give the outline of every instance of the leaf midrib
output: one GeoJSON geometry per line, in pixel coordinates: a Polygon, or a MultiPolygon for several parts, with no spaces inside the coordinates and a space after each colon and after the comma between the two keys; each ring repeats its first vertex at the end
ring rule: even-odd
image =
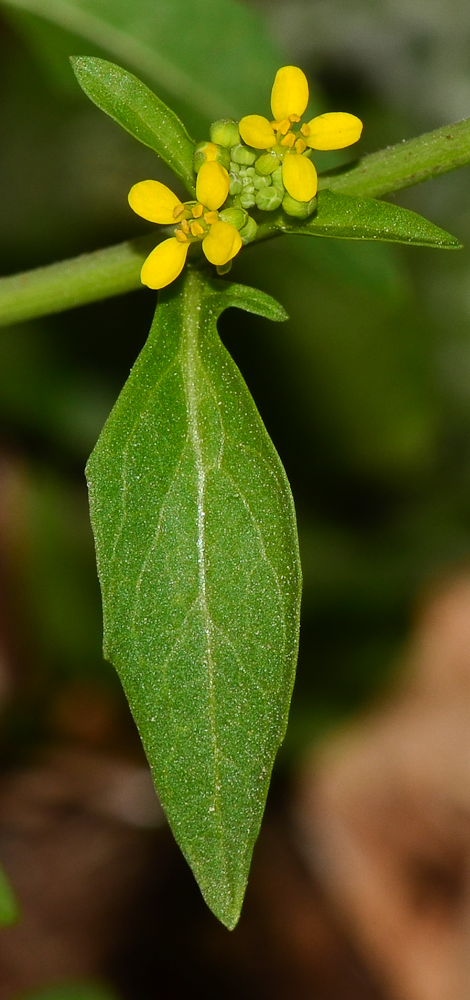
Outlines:
{"type": "Polygon", "coordinates": [[[201,368],[199,353],[199,338],[202,309],[203,287],[199,274],[188,270],[185,280],[183,299],[182,322],[181,359],[184,391],[186,399],[189,438],[194,452],[197,481],[197,533],[199,600],[206,644],[206,657],[209,697],[209,714],[214,766],[214,780],[213,801],[211,811],[215,813],[219,841],[224,862],[226,879],[228,883],[228,868],[224,841],[220,792],[221,785],[220,770],[220,749],[217,736],[215,680],[215,664],[213,658],[213,640],[214,624],[211,617],[207,598],[206,575],[206,539],[205,522],[206,472],[199,430],[199,412],[196,380],[201,368]]]}

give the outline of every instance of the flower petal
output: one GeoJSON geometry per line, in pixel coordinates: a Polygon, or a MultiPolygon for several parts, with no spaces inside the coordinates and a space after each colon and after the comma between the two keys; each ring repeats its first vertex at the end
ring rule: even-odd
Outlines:
{"type": "Polygon", "coordinates": [[[320,150],[327,150],[340,149],[355,143],[360,137],[363,126],[361,120],[352,114],[339,112],[333,112],[321,115],[311,120],[308,124],[309,133],[305,139],[309,147],[320,150]]]}
{"type": "Polygon", "coordinates": [[[242,246],[242,239],[237,229],[231,223],[220,220],[211,225],[208,235],[205,238],[202,245],[206,257],[212,264],[219,265],[224,265],[238,253],[242,246]]]}
{"type": "Polygon", "coordinates": [[[291,197],[298,201],[308,202],[316,195],[318,184],[317,172],[311,160],[306,157],[295,152],[290,152],[285,155],[282,166],[282,177],[284,185],[291,197]]]}
{"type": "Polygon", "coordinates": [[[197,176],[196,189],[196,193],[198,201],[211,211],[219,209],[225,201],[229,193],[230,181],[229,175],[226,169],[219,163],[215,161],[206,161],[201,167],[197,176]]]}
{"type": "Polygon", "coordinates": [[[287,118],[291,115],[302,116],[307,106],[309,97],[309,89],[306,77],[302,70],[294,66],[285,66],[278,70],[271,93],[271,106],[274,119],[280,121],[287,118]]]}
{"type": "Polygon", "coordinates": [[[142,283],[153,289],[159,289],[165,287],[178,277],[184,266],[190,242],[180,242],[173,236],[159,244],[146,259],[141,271],[141,279],[142,283]]]}
{"type": "Polygon", "coordinates": [[[239,130],[242,140],[248,145],[257,149],[268,149],[275,145],[276,141],[276,136],[273,128],[270,122],[262,116],[258,115],[249,115],[241,119],[239,123],[239,130]]]}
{"type": "Polygon", "coordinates": [[[152,180],[145,180],[134,185],[129,192],[128,199],[130,206],[134,212],[149,221],[160,224],[176,224],[177,218],[175,214],[176,209],[183,211],[184,207],[177,196],[165,185],[158,181],[152,180]]]}

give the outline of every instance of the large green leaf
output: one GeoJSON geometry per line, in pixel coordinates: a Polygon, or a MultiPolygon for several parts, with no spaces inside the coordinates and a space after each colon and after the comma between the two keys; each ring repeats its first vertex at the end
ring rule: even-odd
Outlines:
{"type": "Polygon", "coordinates": [[[268,113],[270,90],[274,74],[282,60],[260,14],[249,6],[232,0],[99,0],[1,0],[6,6],[40,16],[94,44],[100,50],[142,74],[163,95],[175,99],[210,119],[230,115],[236,118],[252,112],[268,113]]]}
{"type": "Polygon", "coordinates": [[[314,216],[297,225],[291,225],[286,216],[277,227],[283,231],[305,235],[361,240],[374,240],[402,243],[448,249],[460,249],[462,245],[460,241],[418,214],[399,206],[371,198],[342,195],[327,191],[323,191],[318,194],[318,207],[314,216]]]}
{"type": "Polygon", "coordinates": [[[195,195],[193,160],[194,145],[180,119],[151,91],[136,77],[119,66],[104,59],[83,57],[72,57],[71,62],[79,84],[90,99],[138,140],[155,151],[183,182],[191,194],[195,195]]]}
{"type": "Polygon", "coordinates": [[[149,338],[87,464],[91,509],[103,599],[105,656],[117,667],[138,726],[162,802],[175,835],[194,872],[207,903],[229,928],[237,922],[245,889],[253,846],[260,826],[274,758],[285,731],[297,653],[300,589],[300,570],[293,502],[284,470],[239,371],[219,340],[215,322],[222,311],[232,305],[279,321],[286,318],[284,310],[267,295],[251,288],[218,281],[207,283],[199,271],[188,271],[184,280],[163,295],[149,338]]]}

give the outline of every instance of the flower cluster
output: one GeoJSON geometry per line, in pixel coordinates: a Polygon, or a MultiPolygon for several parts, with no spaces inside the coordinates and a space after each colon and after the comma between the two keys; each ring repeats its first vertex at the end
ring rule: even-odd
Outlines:
{"type": "Polygon", "coordinates": [[[280,208],[292,217],[307,218],[315,209],[318,180],[315,167],[310,158],[311,151],[341,149],[357,141],[361,135],[362,123],[356,116],[346,113],[327,113],[300,124],[309,100],[308,82],[301,69],[286,65],[277,72],[271,94],[272,121],[256,114],[246,116],[238,122],[227,118],[211,125],[210,142],[203,142],[196,146],[194,161],[197,200],[183,203],[165,185],[153,180],[142,181],[133,186],[129,194],[130,207],[138,214],[149,221],[165,225],[175,225],[174,235],[157,246],[145,261],[141,274],[142,282],[154,289],[163,288],[178,277],[184,265],[191,243],[200,242],[206,258],[223,273],[244,244],[256,238],[258,224],[248,211],[269,212],[280,208]]]}

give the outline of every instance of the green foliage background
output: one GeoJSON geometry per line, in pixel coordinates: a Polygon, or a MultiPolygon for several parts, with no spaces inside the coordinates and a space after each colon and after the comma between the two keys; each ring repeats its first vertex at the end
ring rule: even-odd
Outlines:
{"type": "MultiPolygon", "coordinates": [[[[231,311],[220,321],[224,339],[245,376],[287,470],[297,504],[304,577],[303,621],[299,670],[289,728],[278,766],[289,768],[308,744],[373,698],[394,674],[416,596],[429,579],[470,556],[470,250],[448,255],[424,249],[287,237],[246,249],[235,262],[232,278],[274,294],[291,316],[282,326],[231,311]]],[[[191,136],[204,139],[211,117],[267,111],[272,75],[286,60],[302,66],[312,82],[312,110],[348,110],[365,122],[361,154],[470,115],[470,15],[458,1],[428,7],[388,0],[276,0],[233,5],[225,0],[179,0],[175,2],[81,0],[81,19],[64,18],[65,3],[30,0],[26,15],[12,2],[0,5],[0,190],[0,267],[4,275],[86,251],[147,231],[126,206],[129,186],[148,175],[169,182],[168,169],[89,103],[77,86],[66,57],[70,53],[104,55],[140,74],[182,117],[191,136]],[[158,26],[142,40],[142,26],[151,7],[158,26]],[[36,16],[58,10],[61,28],[36,16]],[[110,10],[115,21],[112,32],[105,25],[110,10]]],[[[42,678],[16,706],[6,730],[6,750],[47,733],[48,706],[70,680],[86,677],[110,687],[121,698],[112,670],[102,662],[100,608],[83,474],[84,463],[149,329],[155,296],[145,291],[2,331],[0,337],[0,443],[21,474],[22,506],[17,516],[22,543],[13,554],[16,619],[25,639],[31,671],[42,678]]],[[[470,246],[469,172],[467,168],[398,195],[395,202],[420,212],[470,246]]],[[[317,156],[319,168],[328,169],[350,158],[348,152],[317,156]]]]}

